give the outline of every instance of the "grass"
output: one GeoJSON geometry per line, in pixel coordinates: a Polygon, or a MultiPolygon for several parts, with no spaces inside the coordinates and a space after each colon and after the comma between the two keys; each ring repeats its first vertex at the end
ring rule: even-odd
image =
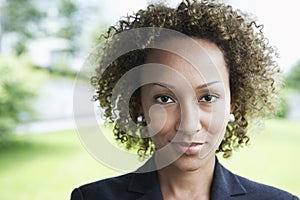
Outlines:
{"type": "MultiPolygon", "coordinates": [[[[85,149],[81,144],[79,138],[74,130],[51,133],[39,134],[31,134],[18,136],[5,147],[0,150],[0,182],[1,188],[0,195],[0,199],[6,200],[63,199],[69,199],[72,189],[83,184],[119,174],[119,173],[103,166],[96,161],[85,149]]],[[[299,144],[300,140],[299,130],[300,126],[299,122],[291,122],[274,120],[267,122],[265,131],[254,135],[251,146],[234,153],[232,158],[225,160],[220,158],[222,163],[234,172],[257,181],[279,187],[300,196],[300,171],[299,173],[300,162],[299,158],[300,152],[299,144]]]]}
{"type": "Polygon", "coordinates": [[[226,160],[220,159],[223,164],[234,172],[238,174],[259,182],[278,187],[300,196],[300,147],[299,149],[300,141],[300,122],[292,122],[275,120],[266,122],[265,128],[262,132],[252,135],[251,143],[249,146],[234,153],[232,158],[226,160]]]}
{"type": "Polygon", "coordinates": [[[70,199],[70,194],[73,188],[82,184],[109,176],[115,175],[116,173],[102,166],[87,153],[83,147],[82,147],[75,131],[62,131],[62,132],[33,135],[27,135],[21,136],[3,150],[0,151],[0,184],[2,188],[0,192],[0,199],[7,200],[28,200],[41,199],[45,200],[49,199],[70,199]]]}

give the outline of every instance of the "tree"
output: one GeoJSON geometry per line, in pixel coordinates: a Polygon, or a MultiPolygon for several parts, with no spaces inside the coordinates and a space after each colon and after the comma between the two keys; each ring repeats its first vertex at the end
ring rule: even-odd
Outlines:
{"type": "Polygon", "coordinates": [[[288,87],[298,90],[300,90],[300,60],[291,70],[288,74],[286,78],[286,83],[288,87]]]}
{"type": "Polygon", "coordinates": [[[0,40],[2,41],[4,36],[11,37],[16,41],[13,47],[15,51],[15,53],[19,55],[26,51],[26,47],[25,44],[27,40],[36,36],[37,32],[39,32],[39,23],[45,15],[45,13],[37,9],[32,2],[32,0],[21,0],[23,1],[15,0],[2,0],[1,13],[1,33],[0,40]]]}
{"type": "MultiPolygon", "coordinates": [[[[12,48],[17,55],[21,55],[27,51],[27,47],[26,45],[27,41],[40,37],[58,37],[73,41],[75,41],[77,36],[80,32],[80,28],[81,24],[76,21],[78,17],[76,14],[77,10],[77,5],[70,0],[56,0],[47,2],[39,0],[0,0],[0,53],[3,40],[8,37],[10,41],[14,41],[12,48]]],[[[75,48],[77,42],[72,42],[75,48]]]]}
{"type": "Polygon", "coordinates": [[[17,58],[14,56],[6,56],[0,55],[0,73],[1,75],[0,82],[0,143],[3,136],[13,133],[13,130],[18,123],[28,120],[32,117],[33,111],[31,105],[32,101],[35,97],[40,86],[43,80],[40,73],[30,67],[31,65],[29,61],[25,58],[21,57],[17,58]]]}

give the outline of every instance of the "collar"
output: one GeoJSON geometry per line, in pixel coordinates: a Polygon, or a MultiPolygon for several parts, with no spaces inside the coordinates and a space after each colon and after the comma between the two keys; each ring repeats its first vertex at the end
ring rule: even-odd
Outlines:
{"type": "Polygon", "coordinates": [[[152,199],[159,200],[163,200],[162,194],[157,176],[157,172],[155,171],[156,172],[151,172],[139,174],[134,174],[132,177],[132,179],[128,187],[128,191],[136,192],[141,194],[141,197],[137,200],[154,200],[152,199]]]}
{"type": "Polygon", "coordinates": [[[222,166],[219,162],[217,158],[216,157],[213,182],[211,188],[211,199],[216,200],[220,200],[229,199],[227,200],[234,198],[238,196],[245,195],[247,192],[239,180],[237,175],[234,174],[222,166]]]}
{"type": "MultiPolygon", "coordinates": [[[[236,175],[232,173],[220,164],[217,158],[216,159],[214,173],[213,182],[211,188],[211,200],[229,200],[241,195],[246,195],[246,190],[241,183],[236,175]]],[[[154,163],[153,159],[151,158],[140,168],[134,173],[133,173],[131,181],[129,184],[128,189],[129,192],[133,192],[140,193],[142,197],[138,200],[163,200],[157,175],[157,171],[148,172],[144,173],[139,173],[147,170],[144,169],[154,169],[151,167],[154,163]]]]}
{"type": "Polygon", "coordinates": [[[151,200],[155,199],[156,200],[163,200],[162,193],[160,189],[160,187],[158,179],[157,171],[150,171],[156,168],[154,168],[155,165],[153,157],[152,157],[141,167],[134,173],[128,187],[128,191],[139,193],[142,195],[138,200],[151,200]]]}

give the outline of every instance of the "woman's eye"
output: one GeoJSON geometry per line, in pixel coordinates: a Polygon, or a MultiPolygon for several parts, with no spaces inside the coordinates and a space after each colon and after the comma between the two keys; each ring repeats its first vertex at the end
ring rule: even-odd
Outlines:
{"type": "Polygon", "coordinates": [[[164,95],[160,95],[162,96],[156,96],[154,99],[158,102],[162,104],[174,103],[174,101],[171,97],[164,95]]]}
{"type": "Polygon", "coordinates": [[[200,102],[211,103],[217,100],[218,98],[218,96],[209,94],[202,96],[200,100],[200,102]]]}

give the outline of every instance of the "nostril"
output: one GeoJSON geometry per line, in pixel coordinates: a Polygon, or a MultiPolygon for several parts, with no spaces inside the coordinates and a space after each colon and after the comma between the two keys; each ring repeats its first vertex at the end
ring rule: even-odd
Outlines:
{"type": "Polygon", "coordinates": [[[202,128],[202,126],[200,120],[193,120],[195,121],[188,120],[190,121],[185,120],[183,122],[182,120],[176,128],[176,131],[181,133],[188,134],[195,134],[200,132],[202,128]]]}
{"type": "Polygon", "coordinates": [[[194,130],[182,130],[180,129],[175,131],[177,131],[177,133],[182,134],[188,135],[192,135],[200,133],[200,129],[194,130]]]}
{"type": "Polygon", "coordinates": [[[202,128],[202,127],[201,123],[199,119],[192,119],[194,120],[188,119],[184,119],[186,120],[181,120],[181,121],[176,128],[176,131],[184,134],[195,134],[200,132],[202,128]]]}

